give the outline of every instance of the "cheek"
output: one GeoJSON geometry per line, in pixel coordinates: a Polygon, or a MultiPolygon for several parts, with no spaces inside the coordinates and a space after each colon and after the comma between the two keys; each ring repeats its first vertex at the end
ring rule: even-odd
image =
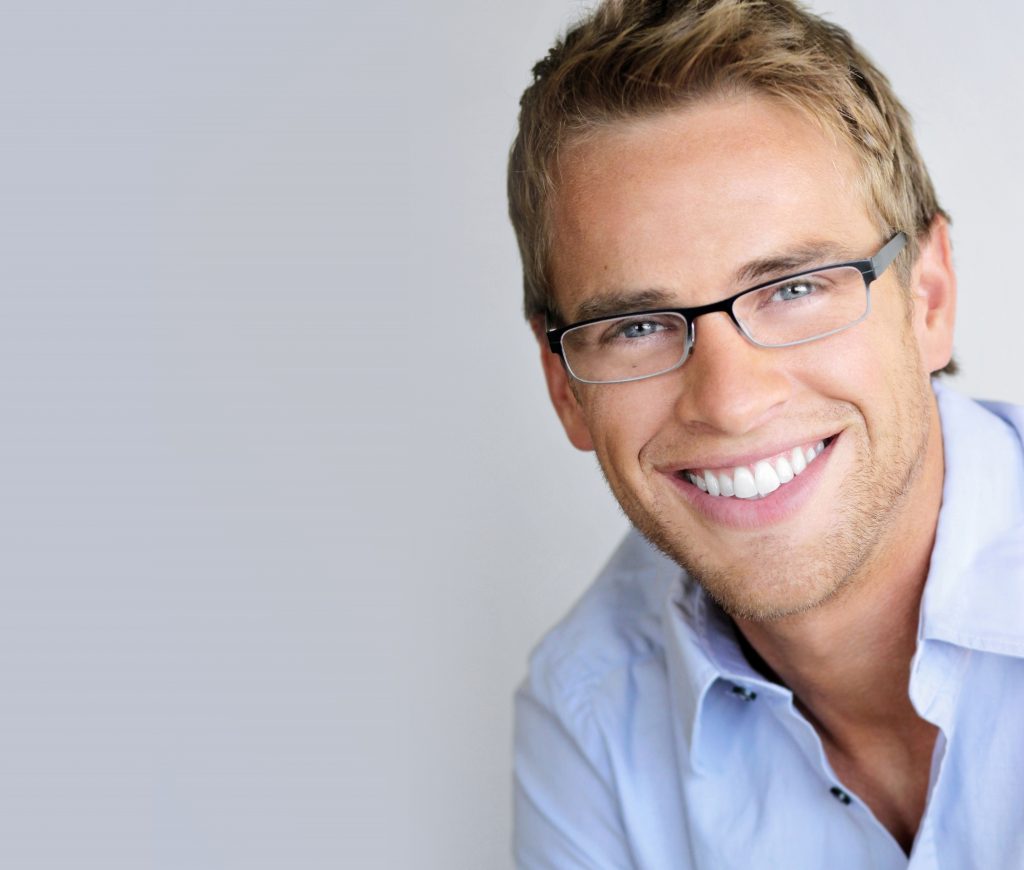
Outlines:
{"type": "MultiPolygon", "coordinates": [[[[824,340],[813,362],[809,359],[800,368],[804,382],[814,393],[852,406],[863,420],[868,436],[873,439],[885,438],[901,415],[913,414],[918,403],[917,397],[928,378],[922,366],[917,344],[902,308],[891,307],[883,312],[875,312],[870,319],[852,329],[824,340]]],[[[806,346],[811,350],[817,342],[806,346]]]]}
{"type": "Polygon", "coordinates": [[[905,321],[901,312],[876,311],[865,321],[850,329],[817,342],[791,349],[794,355],[793,371],[815,392],[856,404],[892,393],[894,384],[905,377],[909,365],[905,321]]]}
{"type": "Polygon", "coordinates": [[[597,390],[586,404],[588,425],[593,436],[598,457],[607,473],[615,472],[619,476],[628,476],[636,469],[644,449],[670,424],[672,401],[663,384],[654,379],[627,384],[602,386],[597,390]]]}
{"type": "Polygon", "coordinates": [[[829,384],[832,390],[840,389],[843,393],[855,392],[872,379],[874,352],[871,342],[865,340],[865,336],[856,334],[856,331],[849,331],[823,340],[820,352],[815,354],[813,361],[799,369],[817,385],[829,384]]]}

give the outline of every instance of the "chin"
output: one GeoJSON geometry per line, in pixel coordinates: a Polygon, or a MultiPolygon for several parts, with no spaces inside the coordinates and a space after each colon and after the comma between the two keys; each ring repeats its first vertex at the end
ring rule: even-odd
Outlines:
{"type": "Polygon", "coordinates": [[[848,571],[817,571],[811,576],[800,577],[791,572],[759,572],[755,575],[738,576],[732,572],[687,570],[688,574],[703,587],[710,597],[731,617],[754,622],[773,622],[815,610],[833,599],[850,584],[855,574],[848,571]]]}
{"type": "MultiPolygon", "coordinates": [[[[694,533],[657,520],[647,511],[626,511],[639,531],[654,545],[683,568],[692,579],[699,583],[716,603],[733,618],[759,622],[775,621],[811,611],[828,603],[857,581],[884,539],[887,519],[892,518],[893,493],[881,491],[865,480],[847,480],[847,495],[851,496],[844,509],[836,513],[827,529],[818,532],[811,540],[794,540],[791,534],[769,532],[753,533],[742,548],[742,555],[730,560],[722,560],[722,545],[697,546],[694,533]],[[889,503],[890,511],[880,510],[882,500],[889,503]]],[[[903,479],[905,494],[914,474],[910,469],[903,479]]]]}

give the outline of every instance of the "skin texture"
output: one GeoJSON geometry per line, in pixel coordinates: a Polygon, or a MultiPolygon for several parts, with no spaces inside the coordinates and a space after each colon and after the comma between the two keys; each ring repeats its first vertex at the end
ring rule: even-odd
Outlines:
{"type": "MultiPolygon", "coordinates": [[[[908,288],[901,288],[892,269],[872,286],[872,312],[864,322],[840,334],[793,348],[765,349],[747,343],[724,313],[698,319],[694,351],[682,369],[642,381],[611,386],[572,383],[558,359],[540,344],[550,395],[572,444],[595,452],[610,486],[634,525],[691,573],[734,619],[766,671],[793,688],[839,775],[867,801],[905,849],[909,848],[923,808],[934,728],[917,717],[906,698],[907,674],[941,496],[943,473],[941,430],[928,376],[950,360],[956,287],[945,224],[937,217],[925,239],[908,288]],[[752,503],[742,522],[723,522],[675,479],[678,469],[726,467],[830,436],[837,436],[810,487],[783,512],[752,503]]],[[[797,111],[759,96],[731,96],[589,136],[564,152],[554,209],[551,271],[559,309],[571,323],[582,304],[602,295],[660,290],[669,306],[695,306],[724,298],[753,283],[741,275],[745,264],[818,244],[838,254],[806,266],[872,256],[887,239],[870,219],[860,193],[855,159],[797,111]]]]}

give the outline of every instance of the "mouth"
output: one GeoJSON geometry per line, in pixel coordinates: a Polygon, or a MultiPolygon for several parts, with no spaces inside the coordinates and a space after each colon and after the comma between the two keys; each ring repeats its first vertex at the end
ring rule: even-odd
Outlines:
{"type": "Polygon", "coordinates": [[[707,469],[682,469],[674,473],[677,478],[690,484],[713,497],[734,498],[749,500],[761,499],[790,484],[808,468],[835,439],[835,434],[824,439],[796,446],[786,451],[734,467],[707,469]]]}

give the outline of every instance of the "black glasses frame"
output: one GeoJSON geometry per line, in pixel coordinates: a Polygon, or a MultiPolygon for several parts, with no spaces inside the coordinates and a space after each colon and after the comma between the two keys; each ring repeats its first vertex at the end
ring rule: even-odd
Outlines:
{"type": "MultiPolygon", "coordinates": [[[[866,317],[870,306],[870,286],[888,267],[906,245],[907,235],[899,231],[872,258],[823,265],[763,282],[724,299],[701,306],[685,308],[658,308],[633,311],[593,318],[546,330],[550,350],[559,355],[571,374],[571,369],[566,362],[561,338],[570,330],[595,323],[626,317],[660,314],[675,314],[683,317],[688,326],[687,345],[681,360],[674,368],[678,368],[687,359],[695,341],[694,320],[704,315],[717,312],[727,313],[740,333],[755,345],[769,347],[786,347],[819,339],[855,325],[859,320],[831,332],[782,345],[763,345],[748,334],[733,310],[734,303],[741,297],[774,285],[798,279],[804,276],[831,269],[849,267],[857,269],[862,275],[868,295],[868,309],[864,312],[866,317]]],[[[638,380],[656,375],[645,375],[638,378],[632,378],[624,380],[638,380]]],[[[613,383],[626,381],[594,382],[597,383],[613,383]]]]}

